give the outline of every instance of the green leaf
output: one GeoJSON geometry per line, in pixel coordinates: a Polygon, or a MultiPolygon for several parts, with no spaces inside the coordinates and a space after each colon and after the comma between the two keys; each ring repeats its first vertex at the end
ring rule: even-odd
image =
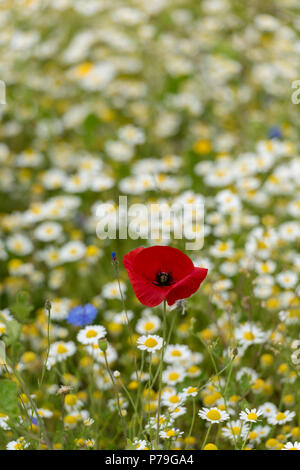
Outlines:
{"type": "Polygon", "coordinates": [[[240,404],[240,408],[242,409],[251,408],[251,407],[248,401],[245,398],[241,400],[240,404]]]}
{"type": "Polygon", "coordinates": [[[127,444],[125,448],[125,450],[136,450],[136,445],[134,445],[132,441],[129,439],[127,439],[127,444]]]}
{"type": "Polygon", "coordinates": [[[250,383],[251,377],[246,373],[244,374],[243,374],[239,382],[240,390],[241,394],[243,395],[250,390],[251,386],[251,381],[250,383]]]}
{"type": "Polygon", "coordinates": [[[20,359],[22,354],[24,351],[24,345],[17,341],[11,345],[11,354],[13,362],[15,363],[19,362],[20,359]]]}
{"type": "Polygon", "coordinates": [[[5,343],[1,340],[0,341],[0,366],[6,364],[6,347],[5,343]]]}
{"type": "Polygon", "coordinates": [[[33,308],[29,301],[29,295],[26,291],[22,291],[17,294],[16,301],[10,308],[10,309],[14,314],[18,321],[22,323],[28,323],[30,320],[29,316],[33,308]]]}
{"type": "Polygon", "coordinates": [[[6,327],[4,338],[4,341],[7,347],[19,341],[21,333],[21,327],[20,323],[15,320],[11,320],[11,321],[5,321],[6,327]]]}
{"type": "Polygon", "coordinates": [[[19,411],[17,395],[18,395],[18,387],[16,383],[9,380],[0,380],[0,412],[9,415],[17,415],[19,411]]]}

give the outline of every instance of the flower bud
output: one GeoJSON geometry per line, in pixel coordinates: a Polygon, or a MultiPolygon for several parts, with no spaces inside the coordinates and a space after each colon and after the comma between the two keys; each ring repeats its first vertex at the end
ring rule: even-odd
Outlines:
{"type": "Polygon", "coordinates": [[[101,339],[98,341],[98,345],[101,350],[101,351],[105,352],[107,350],[108,344],[107,340],[105,339],[101,339]]]}

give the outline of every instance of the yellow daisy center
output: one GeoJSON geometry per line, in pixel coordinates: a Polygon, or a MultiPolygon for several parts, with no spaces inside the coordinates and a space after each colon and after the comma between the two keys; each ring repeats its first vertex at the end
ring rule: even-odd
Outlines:
{"type": "Polygon", "coordinates": [[[279,421],[281,421],[285,419],[286,417],[286,415],[284,413],[280,412],[276,415],[276,420],[279,421]]]}
{"type": "Polygon", "coordinates": [[[169,400],[170,402],[174,404],[179,402],[179,397],[175,395],[174,395],[170,397],[169,400]]]}
{"type": "Polygon", "coordinates": [[[65,417],[65,422],[68,424],[76,424],[77,422],[77,417],[75,416],[69,415],[65,417]]]}
{"type": "Polygon", "coordinates": [[[218,450],[217,446],[216,445],[212,443],[208,443],[204,448],[203,450],[218,450]]]}
{"type": "Polygon", "coordinates": [[[233,428],[232,426],[232,431],[234,435],[238,435],[240,432],[240,427],[238,426],[234,426],[233,428]]]}
{"type": "Polygon", "coordinates": [[[21,450],[22,448],[22,444],[20,443],[16,443],[14,446],[15,449],[17,450],[21,450]]]}
{"type": "Polygon", "coordinates": [[[155,340],[157,339],[152,338],[148,338],[147,340],[146,338],[144,345],[147,347],[152,348],[154,347],[159,343],[155,340]]]}
{"type": "Polygon", "coordinates": [[[66,347],[62,344],[59,344],[57,347],[57,353],[59,354],[63,354],[67,352],[68,351],[66,347]]]}
{"type": "Polygon", "coordinates": [[[179,374],[177,372],[173,372],[169,374],[169,380],[174,381],[178,379],[179,378],[179,374]]]}
{"type": "Polygon", "coordinates": [[[247,416],[248,419],[255,420],[257,419],[257,414],[253,412],[250,412],[247,416]]]}
{"type": "Polygon", "coordinates": [[[249,332],[245,332],[244,335],[244,339],[246,339],[248,341],[254,340],[255,338],[254,334],[250,331],[249,332]]]}
{"type": "Polygon", "coordinates": [[[97,336],[97,332],[94,330],[88,330],[86,334],[86,337],[89,338],[93,338],[97,336]]]}
{"type": "Polygon", "coordinates": [[[153,322],[149,321],[145,323],[144,328],[147,331],[151,331],[154,327],[155,326],[153,322]]]}
{"type": "Polygon", "coordinates": [[[221,417],[221,413],[217,410],[211,410],[206,414],[207,418],[210,418],[208,419],[216,421],[219,420],[221,417]]]}
{"type": "Polygon", "coordinates": [[[180,357],[181,356],[181,352],[180,351],[175,349],[175,350],[172,351],[171,355],[175,357],[180,357]]]}

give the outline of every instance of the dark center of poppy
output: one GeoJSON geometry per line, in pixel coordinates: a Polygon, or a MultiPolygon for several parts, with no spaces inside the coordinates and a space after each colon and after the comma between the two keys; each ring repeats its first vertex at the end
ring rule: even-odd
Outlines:
{"type": "Polygon", "coordinates": [[[162,272],[158,272],[156,275],[156,280],[154,281],[153,282],[154,285],[161,286],[168,286],[174,283],[176,281],[173,281],[172,273],[162,272]]]}

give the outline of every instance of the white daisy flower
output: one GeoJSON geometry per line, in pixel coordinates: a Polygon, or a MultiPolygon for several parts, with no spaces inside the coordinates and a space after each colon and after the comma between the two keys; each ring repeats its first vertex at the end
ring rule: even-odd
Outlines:
{"type": "Polygon", "coordinates": [[[284,446],[282,450],[300,450],[300,442],[297,442],[297,441],[293,443],[291,442],[287,442],[284,446]]]}
{"type": "Polygon", "coordinates": [[[48,409],[40,408],[39,407],[38,412],[39,416],[43,418],[48,418],[48,419],[52,417],[53,416],[53,412],[48,409]]]}
{"type": "Polygon", "coordinates": [[[73,355],[76,351],[76,347],[73,341],[66,342],[60,341],[59,341],[52,344],[51,343],[47,364],[48,366],[48,361],[51,363],[56,361],[60,362],[68,357],[73,355]]]}
{"type": "Polygon", "coordinates": [[[265,403],[259,407],[259,409],[262,413],[262,417],[263,416],[267,418],[275,414],[277,410],[277,408],[274,404],[270,402],[267,402],[265,403]]]}
{"type": "Polygon", "coordinates": [[[233,243],[230,239],[229,241],[218,241],[210,248],[210,252],[213,257],[220,258],[228,258],[234,255],[233,247],[233,243]]]}
{"type": "Polygon", "coordinates": [[[129,144],[134,146],[135,145],[144,144],[145,140],[144,132],[140,129],[132,125],[129,124],[119,129],[118,134],[119,138],[129,144]]]}
{"type": "Polygon", "coordinates": [[[211,408],[205,408],[205,407],[198,411],[198,416],[203,419],[212,423],[219,423],[224,421],[228,421],[229,417],[228,413],[215,407],[211,408]]]}
{"type": "Polygon", "coordinates": [[[57,299],[51,300],[51,319],[58,321],[62,321],[63,320],[68,316],[69,310],[71,306],[71,302],[69,299],[65,298],[59,298],[61,299],[57,299]]]}
{"type": "Polygon", "coordinates": [[[181,345],[177,344],[178,345],[168,345],[165,350],[164,359],[165,362],[172,364],[183,361],[189,358],[190,352],[189,348],[185,345],[181,345]]]}
{"type": "Polygon", "coordinates": [[[191,387],[184,388],[182,392],[182,393],[186,398],[191,396],[192,397],[196,397],[198,393],[198,391],[197,387],[189,386],[191,387]]]}
{"type": "Polygon", "coordinates": [[[223,437],[230,439],[232,442],[236,442],[237,438],[245,439],[248,434],[249,429],[249,425],[246,423],[239,420],[234,420],[236,421],[232,421],[223,428],[222,429],[222,433],[223,437]]]}
{"type": "Polygon", "coordinates": [[[0,428],[4,429],[5,430],[9,430],[10,428],[7,423],[7,422],[9,418],[9,416],[1,413],[0,416],[0,428]]]}
{"type": "Polygon", "coordinates": [[[172,428],[164,430],[163,430],[159,432],[160,437],[163,439],[176,439],[184,433],[177,428],[172,428]]]}
{"type": "Polygon", "coordinates": [[[167,406],[172,409],[177,407],[184,402],[184,397],[182,394],[178,393],[177,394],[175,390],[170,391],[166,390],[168,391],[163,392],[162,397],[162,404],[165,406],[167,406]]]}
{"type": "Polygon", "coordinates": [[[286,423],[292,421],[296,414],[294,411],[290,411],[288,410],[286,411],[278,411],[268,417],[268,423],[272,425],[281,425],[286,423]]]}
{"type": "Polygon", "coordinates": [[[35,238],[41,241],[46,242],[56,240],[59,238],[62,232],[62,228],[60,224],[53,222],[46,222],[41,224],[35,229],[34,234],[35,238]]]}
{"type": "Polygon", "coordinates": [[[99,339],[104,338],[106,334],[106,330],[103,326],[99,325],[88,325],[79,331],[77,335],[77,340],[82,344],[93,344],[97,343],[99,339]]]}
{"type": "Polygon", "coordinates": [[[160,319],[157,316],[151,315],[138,319],[136,326],[136,330],[139,334],[143,335],[144,334],[152,334],[156,332],[160,327],[161,323],[160,319]]]}
{"type": "Polygon", "coordinates": [[[24,437],[21,437],[16,440],[11,441],[6,445],[6,449],[9,450],[23,450],[29,447],[30,444],[29,443],[25,441],[24,437]]]}
{"type": "Polygon", "coordinates": [[[256,325],[253,323],[248,322],[235,329],[235,338],[240,344],[243,350],[249,346],[255,344],[260,344],[267,340],[267,334],[263,331],[256,325]]]}
{"type": "Polygon", "coordinates": [[[163,372],[162,377],[163,383],[165,383],[172,386],[183,381],[186,375],[185,371],[182,367],[178,367],[170,366],[164,371],[163,372]]]}
{"type": "Polygon", "coordinates": [[[297,274],[295,272],[291,271],[286,271],[282,272],[276,276],[277,281],[280,286],[287,289],[292,288],[297,284],[298,278],[297,274]]]}
{"type": "Polygon", "coordinates": [[[156,335],[144,335],[140,337],[139,337],[137,341],[138,349],[142,350],[146,350],[147,352],[151,352],[160,350],[162,347],[163,343],[163,339],[160,337],[156,335]]]}
{"type": "Polygon", "coordinates": [[[256,410],[255,408],[250,410],[247,408],[246,407],[245,411],[241,411],[239,416],[242,421],[252,422],[256,422],[258,419],[260,415],[262,415],[263,412],[260,410],[256,410]]]}
{"type": "Polygon", "coordinates": [[[180,406],[173,408],[174,407],[169,408],[169,411],[172,418],[175,419],[178,417],[183,415],[186,414],[186,408],[182,406],[180,406]]]}
{"type": "Polygon", "coordinates": [[[71,262],[76,261],[84,257],[84,256],[86,252],[86,246],[80,241],[70,241],[63,246],[60,251],[60,257],[63,262],[71,262]]]}
{"type": "MultiPolygon", "coordinates": [[[[104,352],[100,349],[98,344],[96,343],[91,343],[93,344],[89,344],[86,348],[87,352],[98,362],[105,365],[105,361],[104,352]]],[[[115,349],[114,349],[109,343],[106,351],[107,361],[110,364],[114,362],[117,358],[117,353],[115,349]]]]}
{"type": "MultiPolygon", "coordinates": [[[[105,284],[102,290],[102,296],[107,299],[119,299],[121,300],[120,290],[119,288],[118,281],[115,281],[105,284]]],[[[123,295],[126,291],[126,286],[124,282],[120,281],[120,284],[123,295]]]]}
{"type": "Polygon", "coordinates": [[[7,238],[7,246],[8,250],[18,255],[23,256],[27,255],[31,253],[33,249],[33,245],[29,238],[23,234],[19,233],[18,234],[14,234],[11,236],[7,238]]]}

